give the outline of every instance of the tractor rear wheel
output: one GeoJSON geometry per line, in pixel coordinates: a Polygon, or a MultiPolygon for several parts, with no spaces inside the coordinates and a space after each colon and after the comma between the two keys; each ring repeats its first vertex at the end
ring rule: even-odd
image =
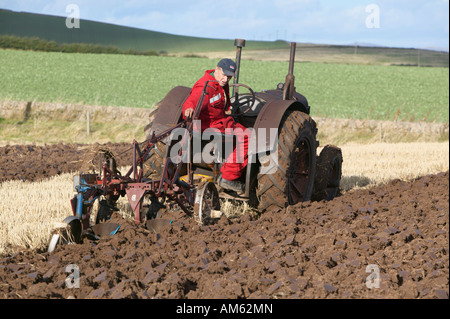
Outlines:
{"type": "Polygon", "coordinates": [[[261,212],[274,208],[281,208],[301,202],[310,200],[313,191],[316,162],[316,152],[317,144],[316,137],[317,131],[316,124],[310,116],[300,111],[294,110],[289,110],[284,115],[279,126],[277,163],[276,170],[273,174],[258,174],[258,183],[256,191],[259,202],[258,208],[261,212]]]}
{"type": "Polygon", "coordinates": [[[326,145],[321,151],[317,161],[313,195],[312,200],[316,201],[325,200],[330,201],[339,194],[339,189],[342,172],[342,165],[343,159],[341,149],[333,145],[326,145]]]}

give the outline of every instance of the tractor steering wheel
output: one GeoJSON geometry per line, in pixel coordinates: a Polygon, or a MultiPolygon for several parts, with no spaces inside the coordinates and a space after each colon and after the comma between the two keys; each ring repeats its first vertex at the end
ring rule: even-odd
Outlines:
{"type": "Polygon", "coordinates": [[[240,103],[239,98],[234,101],[231,105],[231,111],[232,115],[241,115],[246,113],[251,110],[254,104],[255,104],[256,98],[254,91],[248,86],[243,84],[238,83],[234,83],[229,85],[235,87],[239,87],[241,86],[245,88],[250,91],[251,95],[251,99],[250,101],[246,99],[245,101],[241,102],[240,103]],[[239,113],[240,108],[245,105],[248,105],[247,109],[241,113],[239,113]]]}

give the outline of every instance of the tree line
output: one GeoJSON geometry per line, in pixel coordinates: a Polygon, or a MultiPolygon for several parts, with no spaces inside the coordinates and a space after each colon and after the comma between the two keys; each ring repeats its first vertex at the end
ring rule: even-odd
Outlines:
{"type": "Polygon", "coordinates": [[[36,37],[20,37],[8,35],[0,35],[0,48],[7,49],[27,50],[36,51],[53,52],[76,53],[92,53],[115,54],[125,54],[136,55],[157,56],[160,54],[153,50],[139,51],[130,49],[126,50],[122,50],[114,46],[109,46],[84,43],[65,43],[59,44],[54,41],[50,41],[36,37]]]}

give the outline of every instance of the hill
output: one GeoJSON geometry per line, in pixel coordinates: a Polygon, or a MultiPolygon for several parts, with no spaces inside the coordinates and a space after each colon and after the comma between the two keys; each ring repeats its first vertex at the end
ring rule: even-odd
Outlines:
{"type": "MultiPolygon", "coordinates": [[[[114,46],[122,50],[148,51],[153,50],[157,52],[191,52],[228,50],[233,47],[234,40],[213,39],[194,37],[182,36],[123,26],[80,19],[80,28],[66,28],[66,17],[55,16],[13,11],[0,9],[0,35],[11,35],[21,37],[36,37],[58,43],[86,43],[107,46],[114,46]]],[[[246,47],[252,49],[267,49],[288,47],[287,43],[283,41],[247,41],[246,47]]]]}

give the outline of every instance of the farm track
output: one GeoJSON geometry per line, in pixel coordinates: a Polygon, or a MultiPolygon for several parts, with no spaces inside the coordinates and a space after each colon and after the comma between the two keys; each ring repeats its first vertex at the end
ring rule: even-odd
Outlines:
{"type": "MultiPolygon", "coordinates": [[[[257,298],[449,298],[449,172],[417,178],[412,181],[395,180],[383,186],[348,192],[329,202],[305,202],[286,208],[267,212],[258,218],[245,215],[238,219],[221,219],[214,225],[200,227],[195,221],[176,211],[168,213],[174,220],[173,224],[156,234],[134,225],[133,221],[115,216],[112,221],[122,225],[117,235],[96,241],[87,239],[81,244],[60,247],[52,254],[27,250],[23,250],[10,256],[0,257],[0,298],[257,298]],[[76,264],[80,271],[80,287],[71,289],[66,286],[66,266],[76,264]],[[367,276],[379,270],[379,286],[374,279],[366,283],[367,276]]],[[[18,145],[0,147],[0,182],[13,179],[36,181],[53,175],[80,170],[85,159],[90,157],[90,148],[84,145],[70,144],[57,144],[48,146],[18,145]]],[[[104,144],[115,153],[124,153],[125,163],[117,162],[118,166],[129,164],[130,143],[104,144]]]]}

